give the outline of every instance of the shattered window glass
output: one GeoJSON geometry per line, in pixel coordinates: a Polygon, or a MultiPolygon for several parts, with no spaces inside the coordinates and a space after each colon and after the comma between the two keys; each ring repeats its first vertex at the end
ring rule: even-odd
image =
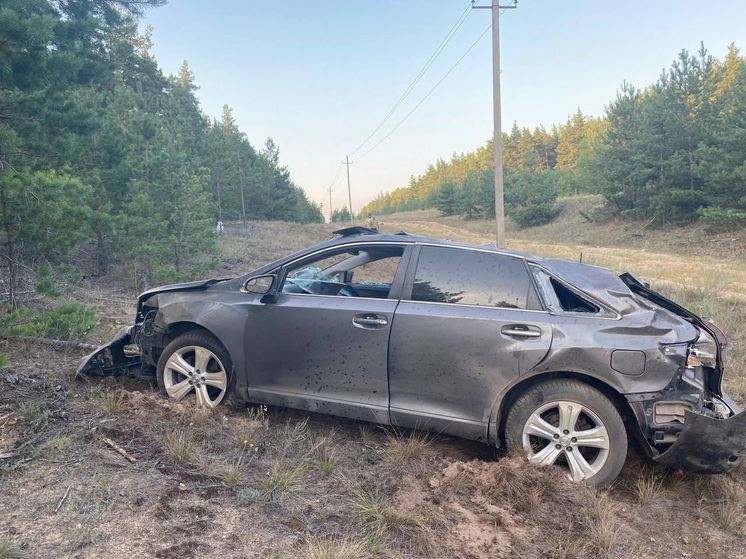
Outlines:
{"type": "Polygon", "coordinates": [[[289,270],[282,289],[283,293],[323,295],[341,295],[351,297],[387,298],[405,248],[398,246],[356,246],[339,252],[325,253],[315,260],[307,261],[289,270]]]}

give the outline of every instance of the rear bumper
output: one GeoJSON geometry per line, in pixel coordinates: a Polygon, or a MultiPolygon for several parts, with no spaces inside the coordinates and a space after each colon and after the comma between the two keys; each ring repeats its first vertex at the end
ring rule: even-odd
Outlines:
{"type": "Polygon", "coordinates": [[[746,414],[728,398],[722,398],[723,403],[731,409],[732,415],[724,420],[687,411],[682,429],[677,439],[667,450],[652,457],[657,462],[668,466],[697,472],[718,473],[726,472],[734,468],[746,454],[746,414]]]}
{"type": "Polygon", "coordinates": [[[76,372],[76,378],[89,375],[100,376],[122,374],[140,369],[142,364],[140,355],[126,352],[125,348],[132,343],[133,326],[122,328],[109,343],[101,346],[83,358],[76,372]]]}
{"type": "Polygon", "coordinates": [[[661,426],[654,423],[649,401],[629,401],[637,418],[645,449],[652,460],[661,464],[674,468],[681,468],[687,471],[709,473],[722,473],[734,469],[746,454],[746,412],[742,411],[730,398],[724,396],[720,398],[712,398],[725,413],[716,414],[704,409],[702,413],[687,410],[683,417],[683,421],[674,432],[674,424],[665,425],[668,429],[664,440],[656,440],[656,434],[660,434],[661,426]]]}

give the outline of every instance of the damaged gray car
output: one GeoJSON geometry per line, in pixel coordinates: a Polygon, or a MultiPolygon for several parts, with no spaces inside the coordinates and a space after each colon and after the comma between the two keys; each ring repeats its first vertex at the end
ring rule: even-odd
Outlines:
{"type": "Polygon", "coordinates": [[[403,234],[390,235],[355,227],[338,231],[332,239],[283,258],[238,278],[193,282],[152,289],[139,296],[135,324],[83,360],[78,375],[131,374],[155,378],[167,397],[207,408],[218,406],[229,395],[242,401],[276,405],[402,427],[426,429],[523,451],[532,463],[562,466],[570,479],[604,486],[618,475],[626,459],[629,436],[637,438],[651,459],[669,466],[714,473],[732,470],[746,452],[746,415],[721,391],[727,339],[711,321],[696,315],[654,291],[630,274],[619,275],[599,267],[403,234]]]}

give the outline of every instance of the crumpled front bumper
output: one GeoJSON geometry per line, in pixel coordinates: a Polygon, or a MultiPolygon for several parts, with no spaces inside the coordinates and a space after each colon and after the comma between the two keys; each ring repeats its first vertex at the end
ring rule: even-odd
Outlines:
{"type": "Polygon", "coordinates": [[[122,374],[139,369],[142,363],[139,355],[126,352],[125,348],[132,343],[132,336],[133,326],[123,328],[109,343],[99,347],[82,359],[75,376],[77,378],[89,375],[100,376],[122,374]]]}
{"type": "Polygon", "coordinates": [[[711,473],[724,473],[734,468],[746,454],[746,412],[742,411],[738,406],[727,398],[722,399],[734,414],[724,420],[687,411],[685,415],[684,425],[677,439],[668,449],[652,458],[657,462],[671,467],[684,469],[688,471],[711,473]]]}

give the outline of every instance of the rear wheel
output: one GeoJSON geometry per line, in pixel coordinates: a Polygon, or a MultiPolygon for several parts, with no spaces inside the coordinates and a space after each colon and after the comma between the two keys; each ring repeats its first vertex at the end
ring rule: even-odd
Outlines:
{"type": "Polygon", "coordinates": [[[547,381],[531,388],[515,401],[509,412],[505,426],[505,433],[509,449],[525,453],[531,463],[561,466],[567,471],[568,478],[574,481],[584,481],[597,486],[606,485],[615,479],[623,467],[627,452],[627,434],[621,417],[615,406],[603,393],[582,382],[568,379],[547,381]]]}
{"type": "Polygon", "coordinates": [[[157,379],[159,387],[171,398],[178,401],[191,401],[195,406],[203,408],[213,408],[220,404],[227,396],[231,383],[232,364],[228,353],[218,341],[209,333],[196,331],[183,334],[179,336],[166,346],[160,357],[157,368],[157,379]]]}

